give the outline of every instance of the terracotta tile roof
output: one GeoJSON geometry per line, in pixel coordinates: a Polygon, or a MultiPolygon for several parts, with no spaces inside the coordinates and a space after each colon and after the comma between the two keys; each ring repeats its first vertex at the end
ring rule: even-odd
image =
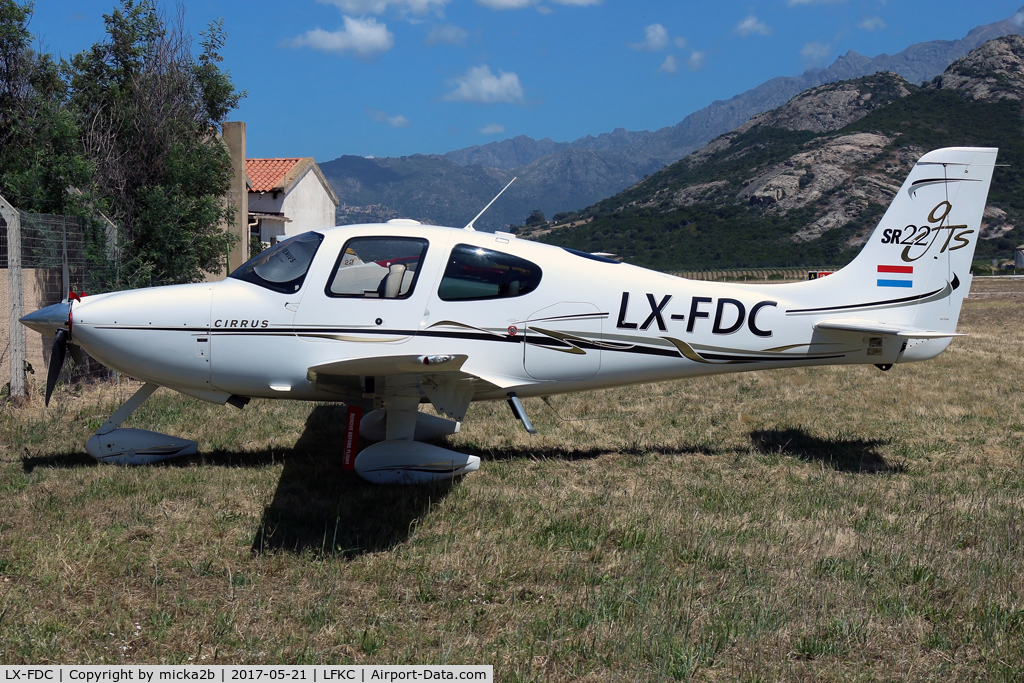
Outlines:
{"type": "Polygon", "coordinates": [[[335,206],[339,205],[338,198],[312,157],[303,157],[299,158],[246,159],[247,186],[250,192],[289,192],[312,170],[335,206]]]}
{"type": "Polygon", "coordinates": [[[252,183],[252,192],[263,192],[283,189],[283,181],[288,174],[303,158],[265,158],[263,159],[246,159],[246,171],[252,183]]]}

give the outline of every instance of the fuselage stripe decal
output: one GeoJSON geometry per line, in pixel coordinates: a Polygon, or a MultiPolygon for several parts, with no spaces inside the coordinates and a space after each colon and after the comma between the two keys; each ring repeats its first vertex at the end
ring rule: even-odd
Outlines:
{"type": "MultiPolygon", "coordinates": [[[[512,343],[526,343],[532,346],[572,346],[568,343],[545,336],[528,335],[500,338],[490,334],[462,332],[449,332],[422,330],[417,331],[382,329],[321,328],[301,329],[290,328],[230,329],[152,327],[148,326],[115,326],[103,325],[96,329],[113,329],[171,331],[207,334],[211,336],[267,336],[299,337],[330,333],[419,336],[477,341],[512,343]]],[[[629,348],[610,348],[596,340],[589,340],[573,337],[573,344],[583,349],[653,356],[684,358],[675,347],[633,346],[629,348]]],[[[773,363],[842,358],[846,354],[834,355],[809,354],[803,357],[788,353],[785,357],[768,357],[702,352],[701,357],[710,360],[749,363],[768,362],[773,363]]]]}
{"type": "Polygon", "coordinates": [[[881,301],[857,304],[829,307],[798,309],[787,309],[786,314],[794,313],[823,312],[866,307],[912,302],[932,296],[942,291],[942,288],[924,294],[901,298],[881,301]]]}

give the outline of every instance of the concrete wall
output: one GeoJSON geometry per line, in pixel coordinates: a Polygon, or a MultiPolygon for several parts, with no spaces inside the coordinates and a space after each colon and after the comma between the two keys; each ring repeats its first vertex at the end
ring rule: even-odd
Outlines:
{"type": "MultiPolygon", "coordinates": [[[[54,269],[22,269],[23,289],[23,312],[28,313],[61,300],[61,288],[60,273],[54,269]]],[[[38,333],[25,329],[25,359],[34,370],[36,374],[29,374],[26,379],[26,388],[30,397],[35,397],[39,392],[39,388],[45,386],[47,368],[46,361],[49,357],[50,346],[53,338],[45,339],[38,333]]],[[[0,386],[6,385],[10,378],[9,351],[9,332],[6,314],[0,324],[0,386]]],[[[0,269],[0,310],[6,312],[9,308],[8,284],[7,269],[0,269]]]]}
{"type": "Polygon", "coordinates": [[[272,238],[287,234],[285,222],[264,218],[260,219],[260,241],[269,244],[272,238]]]}
{"type": "Polygon", "coordinates": [[[220,281],[249,258],[248,204],[249,194],[246,184],[246,135],[244,122],[225,122],[222,127],[222,141],[229,153],[233,172],[233,177],[227,194],[224,198],[225,203],[234,209],[234,220],[229,223],[222,223],[220,228],[239,238],[234,245],[225,256],[225,268],[219,272],[207,274],[206,281],[220,281]]]}
{"type": "Polygon", "coordinates": [[[248,202],[248,211],[253,212],[278,213],[282,212],[285,199],[284,193],[279,193],[275,199],[273,192],[268,192],[261,194],[257,192],[250,192],[248,202]]]}
{"type": "Polygon", "coordinates": [[[311,168],[296,185],[284,200],[283,211],[286,217],[292,219],[285,227],[287,235],[297,235],[308,231],[335,226],[335,205],[321,183],[315,172],[311,168]]]}

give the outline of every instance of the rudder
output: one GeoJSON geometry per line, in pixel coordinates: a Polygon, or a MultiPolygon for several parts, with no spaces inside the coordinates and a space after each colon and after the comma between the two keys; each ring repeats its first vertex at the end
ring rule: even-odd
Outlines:
{"type": "Polygon", "coordinates": [[[954,332],[962,301],[966,297],[971,280],[970,271],[998,150],[994,148],[945,148],[926,153],[915,165],[860,253],[849,265],[822,281],[838,291],[855,292],[859,300],[877,301],[872,317],[891,323],[946,332],[954,332]]]}

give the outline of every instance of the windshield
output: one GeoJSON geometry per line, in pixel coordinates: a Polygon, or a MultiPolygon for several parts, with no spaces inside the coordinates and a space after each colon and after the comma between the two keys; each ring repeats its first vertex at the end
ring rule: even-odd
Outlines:
{"type": "Polygon", "coordinates": [[[282,242],[262,252],[235,270],[229,277],[249,282],[282,293],[292,293],[300,288],[311,263],[323,239],[321,234],[314,232],[308,232],[282,242]]]}

